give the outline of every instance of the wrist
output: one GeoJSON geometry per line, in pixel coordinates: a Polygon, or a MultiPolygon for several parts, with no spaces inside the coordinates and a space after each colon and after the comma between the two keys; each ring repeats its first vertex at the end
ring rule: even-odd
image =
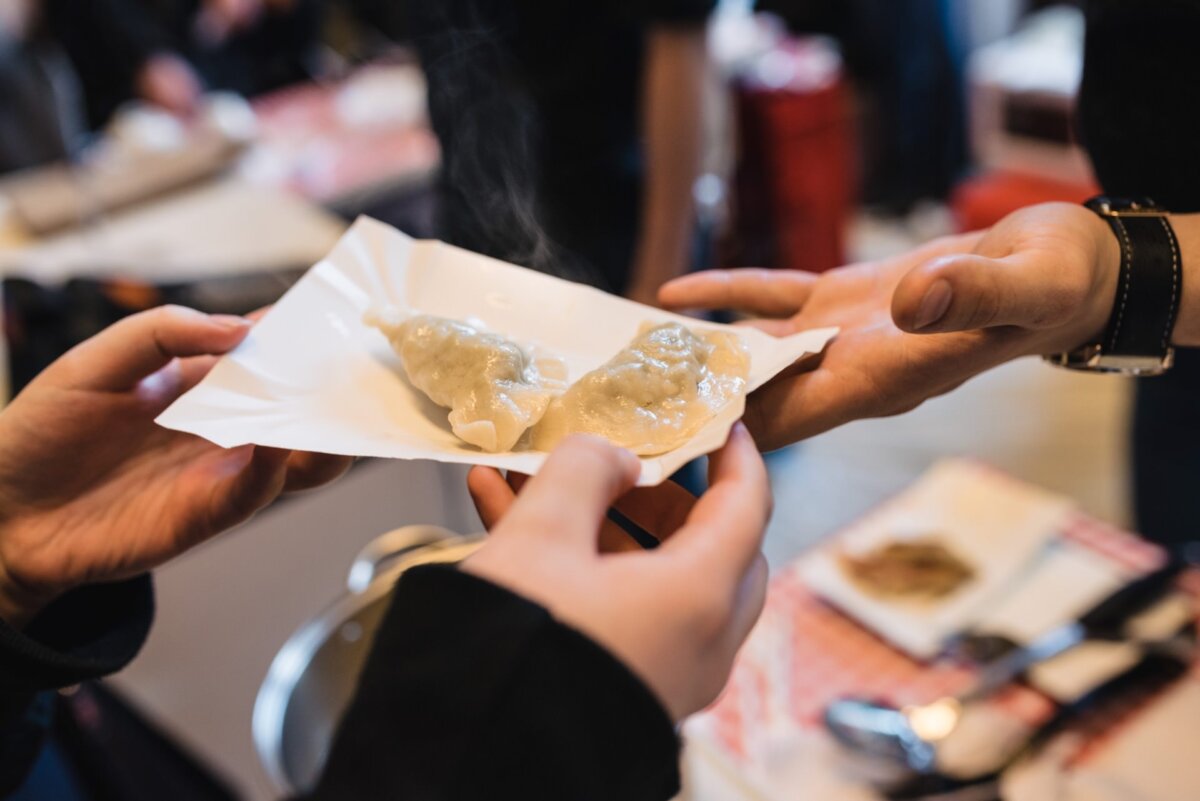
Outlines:
{"type": "Polygon", "coordinates": [[[21,630],[48,605],[56,598],[54,594],[36,591],[31,588],[17,576],[7,561],[0,555],[0,619],[14,629],[21,630]]]}
{"type": "MultiPolygon", "coordinates": [[[[1060,341],[1066,348],[1051,353],[1046,359],[1055,364],[1072,369],[1140,376],[1160,375],[1171,367],[1173,345],[1186,283],[1176,228],[1180,221],[1148,199],[1099,196],[1084,204],[1094,215],[1075,213],[1075,220],[1088,220],[1089,235],[1080,240],[1090,242],[1090,282],[1075,323],[1062,327],[1060,341]],[[1094,221],[1103,221],[1098,229],[1094,221]]],[[[1053,243],[1050,250],[1065,267],[1070,262],[1053,243]]],[[[1077,236],[1080,227],[1073,225],[1077,236]]]]}
{"type": "Polygon", "coordinates": [[[1100,341],[1104,335],[1116,304],[1122,257],[1121,244],[1111,226],[1094,212],[1084,209],[1092,235],[1093,251],[1093,282],[1083,307],[1084,311],[1076,334],[1072,332],[1074,341],[1064,347],[1071,348],[1100,341]]]}

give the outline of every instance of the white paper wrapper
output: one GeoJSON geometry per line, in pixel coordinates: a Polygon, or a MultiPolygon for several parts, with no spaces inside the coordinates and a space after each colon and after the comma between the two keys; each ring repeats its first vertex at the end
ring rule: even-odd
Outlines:
{"type": "MultiPolygon", "coordinates": [[[[361,217],[330,252],[279,301],[237,349],[222,359],[203,381],[161,414],[157,422],[168,428],[193,433],[224,447],[252,444],[346,455],[416,459],[487,465],[534,474],[547,455],[541,452],[485,453],[459,440],[450,430],[445,411],[409,384],[384,335],[361,322],[368,308],[390,305],[448,318],[481,320],[488,329],[565,358],[571,382],[608,360],[634,337],[643,321],[679,321],[697,329],[730,329],[653,309],[590,288],[494,260],[435,241],[417,241],[377,221],[361,217]]],[[[805,355],[819,353],[837,329],[815,330],[777,339],[752,329],[736,328],[751,352],[751,391],[805,355]]],[[[727,407],[681,448],[659,456],[644,458],[640,485],[657,485],[689,460],[718,449],[744,408],[744,400],[727,407]]]]}
{"type": "Polygon", "coordinates": [[[810,554],[798,566],[807,586],[888,641],[918,659],[935,658],[948,638],[971,627],[1012,592],[1018,591],[1024,577],[1061,530],[1073,506],[1068,499],[1009,478],[967,460],[949,459],[939,462],[909,488],[810,554]],[[943,599],[927,602],[903,602],[879,598],[865,592],[843,572],[838,559],[839,551],[859,556],[892,541],[914,538],[933,537],[971,565],[976,574],[967,585],[943,599]]]}

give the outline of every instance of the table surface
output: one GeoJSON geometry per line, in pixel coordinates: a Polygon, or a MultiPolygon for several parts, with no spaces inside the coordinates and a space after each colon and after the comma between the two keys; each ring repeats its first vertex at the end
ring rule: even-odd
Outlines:
{"type": "Polygon", "coordinates": [[[372,120],[354,120],[343,110],[345,93],[368,79],[388,85],[401,89],[415,79],[410,68],[368,67],[340,83],[297,85],[257,98],[252,104],[259,122],[257,139],[231,172],[133,207],[101,216],[86,225],[42,238],[31,237],[0,199],[0,271],[44,282],[56,282],[71,277],[119,276],[167,282],[305,266],[319,260],[345,228],[344,221],[323,209],[350,196],[387,187],[393,190],[426,184],[438,167],[441,152],[422,114],[396,114],[372,120]]]}
{"type": "MultiPolygon", "coordinates": [[[[770,760],[777,759],[781,732],[804,740],[806,749],[833,747],[822,731],[822,713],[831,700],[848,696],[876,698],[902,706],[954,694],[968,687],[976,672],[948,662],[923,664],[903,654],[813,594],[803,583],[798,568],[784,569],[771,583],[763,616],[737,663],[728,687],[717,704],[689,723],[690,739],[687,773],[694,787],[685,797],[691,801],[776,800],[755,778],[770,760]],[[770,649],[772,658],[755,658],[755,650],[770,649]]],[[[1082,514],[1074,514],[1061,533],[1064,539],[1084,546],[1134,572],[1144,572],[1160,564],[1164,554],[1157,547],[1125,531],[1082,514]]],[[[1085,765],[1144,711],[1153,707],[1153,697],[1134,695],[1130,706],[1115,705],[1104,720],[1091,720],[1068,761],[1072,766],[1085,765]]],[[[1025,685],[1016,685],[997,696],[993,704],[1005,713],[1034,725],[1049,716],[1054,709],[1048,698],[1025,685]]],[[[846,784],[827,798],[878,798],[872,793],[846,784]]],[[[1200,598],[1200,571],[1190,571],[1181,583],[1185,590],[1200,598]]],[[[1190,679],[1200,680],[1199,664],[1190,679]]]]}

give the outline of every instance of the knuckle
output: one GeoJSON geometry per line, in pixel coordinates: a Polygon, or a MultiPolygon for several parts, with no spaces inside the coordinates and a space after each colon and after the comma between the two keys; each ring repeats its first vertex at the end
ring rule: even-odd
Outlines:
{"type": "Polygon", "coordinates": [[[970,299],[967,319],[970,327],[990,327],[998,320],[1001,309],[1000,294],[1002,289],[997,283],[991,282],[991,291],[975,292],[970,299]]]}
{"type": "Polygon", "coordinates": [[[157,323],[169,324],[194,319],[199,312],[177,304],[165,304],[135,315],[139,317],[143,315],[148,319],[157,323]]]}

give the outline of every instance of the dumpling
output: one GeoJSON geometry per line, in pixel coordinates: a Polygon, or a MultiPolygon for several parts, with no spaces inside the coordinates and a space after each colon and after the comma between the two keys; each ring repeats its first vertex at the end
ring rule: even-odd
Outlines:
{"type": "Polygon", "coordinates": [[[511,341],[462,322],[426,315],[406,317],[395,309],[379,313],[368,313],[364,321],[383,332],[400,358],[410,382],[435,403],[451,410],[448,419],[455,436],[490,453],[512,450],[525,432],[542,418],[553,395],[565,386],[566,367],[560,359],[536,358],[511,341]]]}
{"type": "Polygon", "coordinates": [[[569,433],[589,433],[599,435],[640,455],[655,455],[675,449],[693,435],[729,402],[745,394],[750,364],[749,354],[741,339],[732,333],[708,332],[699,335],[677,322],[657,326],[647,322],[632,343],[605,364],[584,376],[559,397],[555,398],[533,434],[533,445],[540,450],[549,450],[569,433]]]}

